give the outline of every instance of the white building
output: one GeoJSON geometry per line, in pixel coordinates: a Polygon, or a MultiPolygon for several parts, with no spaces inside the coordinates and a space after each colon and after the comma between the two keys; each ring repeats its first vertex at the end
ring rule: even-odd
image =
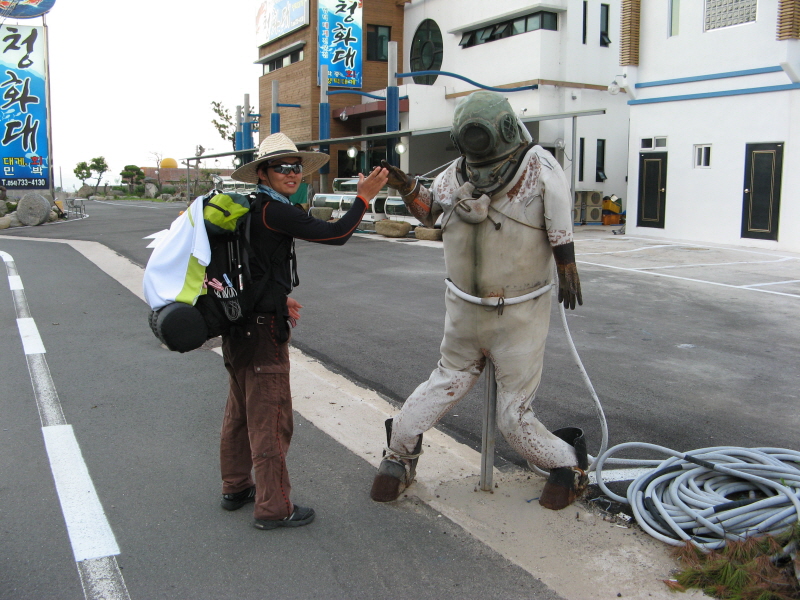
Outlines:
{"type": "Polygon", "coordinates": [[[636,98],[630,100],[630,131],[627,198],[627,233],[800,252],[800,39],[800,0],[648,0],[640,5],[639,0],[624,0],[622,10],[626,19],[622,34],[628,87],[636,98]]]}
{"type": "MultiPolygon", "coordinates": [[[[614,193],[622,197],[626,185],[628,116],[627,95],[609,95],[607,87],[620,72],[620,0],[549,0],[545,1],[511,0],[490,3],[483,0],[412,0],[404,5],[404,56],[398,58],[399,72],[442,71],[457,74],[485,86],[501,88],[539,87],[505,94],[537,142],[554,153],[571,178],[574,162],[576,190],[598,190],[597,198],[614,193]],[[538,121],[541,116],[594,110],[605,109],[605,114],[577,117],[576,148],[571,147],[573,118],[561,118],[538,121]]],[[[414,132],[405,139],[409,151],[401,157],[401,167],[409,173],[424,174],[458,156],[448,134],[456,105],[459,99],[480,88],[469,82],[445,75],[400,79],[400,97],[408,96],[408,111],[401,113],[400,129],[414,132]]],[[[386,122],[383,115],[362,119],[362,134],[377,131],[386,122]]],[[[368,142],[363,142],[362,149],[367,150],[368,142]]]]}

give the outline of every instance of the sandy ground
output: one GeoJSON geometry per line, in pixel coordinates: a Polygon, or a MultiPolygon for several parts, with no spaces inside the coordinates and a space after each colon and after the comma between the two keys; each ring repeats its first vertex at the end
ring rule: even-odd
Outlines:
{"type": "MultiPolygon", "coordinates": [[[[398,502],[424,502],[508,559],[529,572],[567,599],[586,600],[614,598],[676,598],[663,582],[677,566],[670,556],[670,547],[652,538],[636,526],[608,518],[601,512],[581,503],[557,512],[541,508],[537,501],[545,480],[531,472],[518,469],[505,473],[494,470],[494,489],[490,492],[479,491],[480,454],[435,429],[425,434],[416,481],[398,502]]],[[[329,371],[320,363],[292,348],[292,385],[295,409],[313,424],[376,467],[380,463],[383,422],[398,411],[375,393],[329,371]]],[[[701,592],[691,592],[679,597],[701,597],[701,592]]]]}

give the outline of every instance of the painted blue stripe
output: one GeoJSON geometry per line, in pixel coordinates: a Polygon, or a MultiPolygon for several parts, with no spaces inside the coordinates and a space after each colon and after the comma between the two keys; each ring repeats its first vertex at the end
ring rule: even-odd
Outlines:
{"type": "Polygon", "coordinates": [[[782,67],[777,66],[752,69],[712,74],[656,81],[639,83],[635,84],[635,88],[644,88],[684,83],[719,79],[778,72],[783,71],[782,67]]]}
{"type": "Polygon", "coordinates": [[[793,90],[800,89],[800,83],[793,83],[791,84],[755,88],[731,90],[671,96],[656,98],[631,100],[626,103],[629,105],[659,103],[668,102],[709,98],[773,92],[793,90]]]}

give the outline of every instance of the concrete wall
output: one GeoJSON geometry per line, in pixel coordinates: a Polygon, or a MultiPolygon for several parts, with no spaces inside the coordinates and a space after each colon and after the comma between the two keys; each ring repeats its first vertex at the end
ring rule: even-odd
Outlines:
{"type": "Polygon", "coordinates": [[[640,64],[634,75],[640,83],[661,82],[666,84],[636,89],[636,102],[630,105],[630,152],[628,164],[627,209],[628,219],[627,232],[697,241],[794,251],[800,251],[800,173],[796,167],[800,157],[797,143],[800,139],[800,89],[770,90],[776,86],[792,86],[788,73],[781,71],[681,82],[676,79],[775,67],[781,62],[794,60],[798,41],[776,41],[777,0],[759,0],[757,22],[703,32],[703,3],[683,2],[678,35],[667,37],[667,0],[643,3],[640,64]],[[784,148],[778,236],[778,241],[755,240],[741,237],[746,144],[763,142],[782,143],[784,148]],[[641,139],[666,136],[667,147],[654,149],[668,153],[664,228],[638,228],[639,162],[641,139]],[[711,144],[711,168],[695,168],[693,151],[696,144],[711,144]],[[679,100],[673,98],[703,93],[707,97],[679,100]],[[718,96],[742,89],[753,93],[718,96]]]}

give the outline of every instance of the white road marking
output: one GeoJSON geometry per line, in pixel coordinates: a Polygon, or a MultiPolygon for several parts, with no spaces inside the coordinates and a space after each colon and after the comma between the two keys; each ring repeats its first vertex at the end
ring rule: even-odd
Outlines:
{"type": "Polygon", "coordinates": [[[23,344],[24,352],[26,355],[37,354],[44,354],[46,351],[40,336],[35,322],[33,318],[18,318],[17,323],[20,336],[23,344]]]}
{"type": "MultiPolygon", "coordinates": [[[[628,468],[626,469],[603,469],[601,473],[603,482],[606,483],[620,481],[632,481],[641,475],[649,473],[653,471],[653,468],[628,468]]],[[[595,471],[592,471],[589,475],[589,480],[591,484],[597,483],[597,475],[595,471]]]]}
{"type": "Polygon", "coordinates": [[[634,268],[629,268],[575,260],[579,263],[599,267],[649,275],[664,277],[687,281],[730,288],[778,295],[791,297],[800,298],[800,294],[795,294],[765,290],[739,285],[735,285],[727,284],[694,278],[683,277],[661,273],[652,272],[634,268]]]}
{"type": "Polygon", "coordinates": [[[153,209],[162,209],[166,207],[169,203],[154,203],[146,205],[142,205],[129,203],[124,201],[115,202],[111,201],[94,200],[92,201],[99,204],[103,204],[120,207],[129,208],[133,207],[153,209]],[[159,205],[152,205],[157,204],[159,205]]]}
{"type": "Polygon", "coordinates": [[[76,439],[71,425],[57,425],[42,428],[43,435],[59,499],[71,542],[76,562],[119,554],[120,550],[106,518],[76,439]]]}
{"type": "Polygon", "coordinates": [[[794,259],[784,257],[776,260],[752,261],[741,261],[717,263],[699,263],[680,265],[657,266],[651,267],[636,267],[636,269],[641,270],[668,269],[675,268],[706,267],[711,266],[715,267],[718,266],[745,265],[765,264],[783,262],[794,259]]]}
{"type": "Polygon", "coordinates": [[[743,286],[749,288],[763,286],[780,285],[785,284],[796,283],[800,282],[800,280],[787,280],[785,281],[780,281],[765,283],[755,284],[751,284],[743,286]]]}
{"type": "Polygon", "coordinates": [[[42,432],[58,495],[86,600],[131,600],[114,555],[121,553],[101,505],[71,426],[67,424],[45,356],[45,349],[35,322],[31,317],[24,290],[13,257],[8,253],[0,252],[7,269],[17,317],[17,323],[24,350],[42,427],[42,432]]]}

